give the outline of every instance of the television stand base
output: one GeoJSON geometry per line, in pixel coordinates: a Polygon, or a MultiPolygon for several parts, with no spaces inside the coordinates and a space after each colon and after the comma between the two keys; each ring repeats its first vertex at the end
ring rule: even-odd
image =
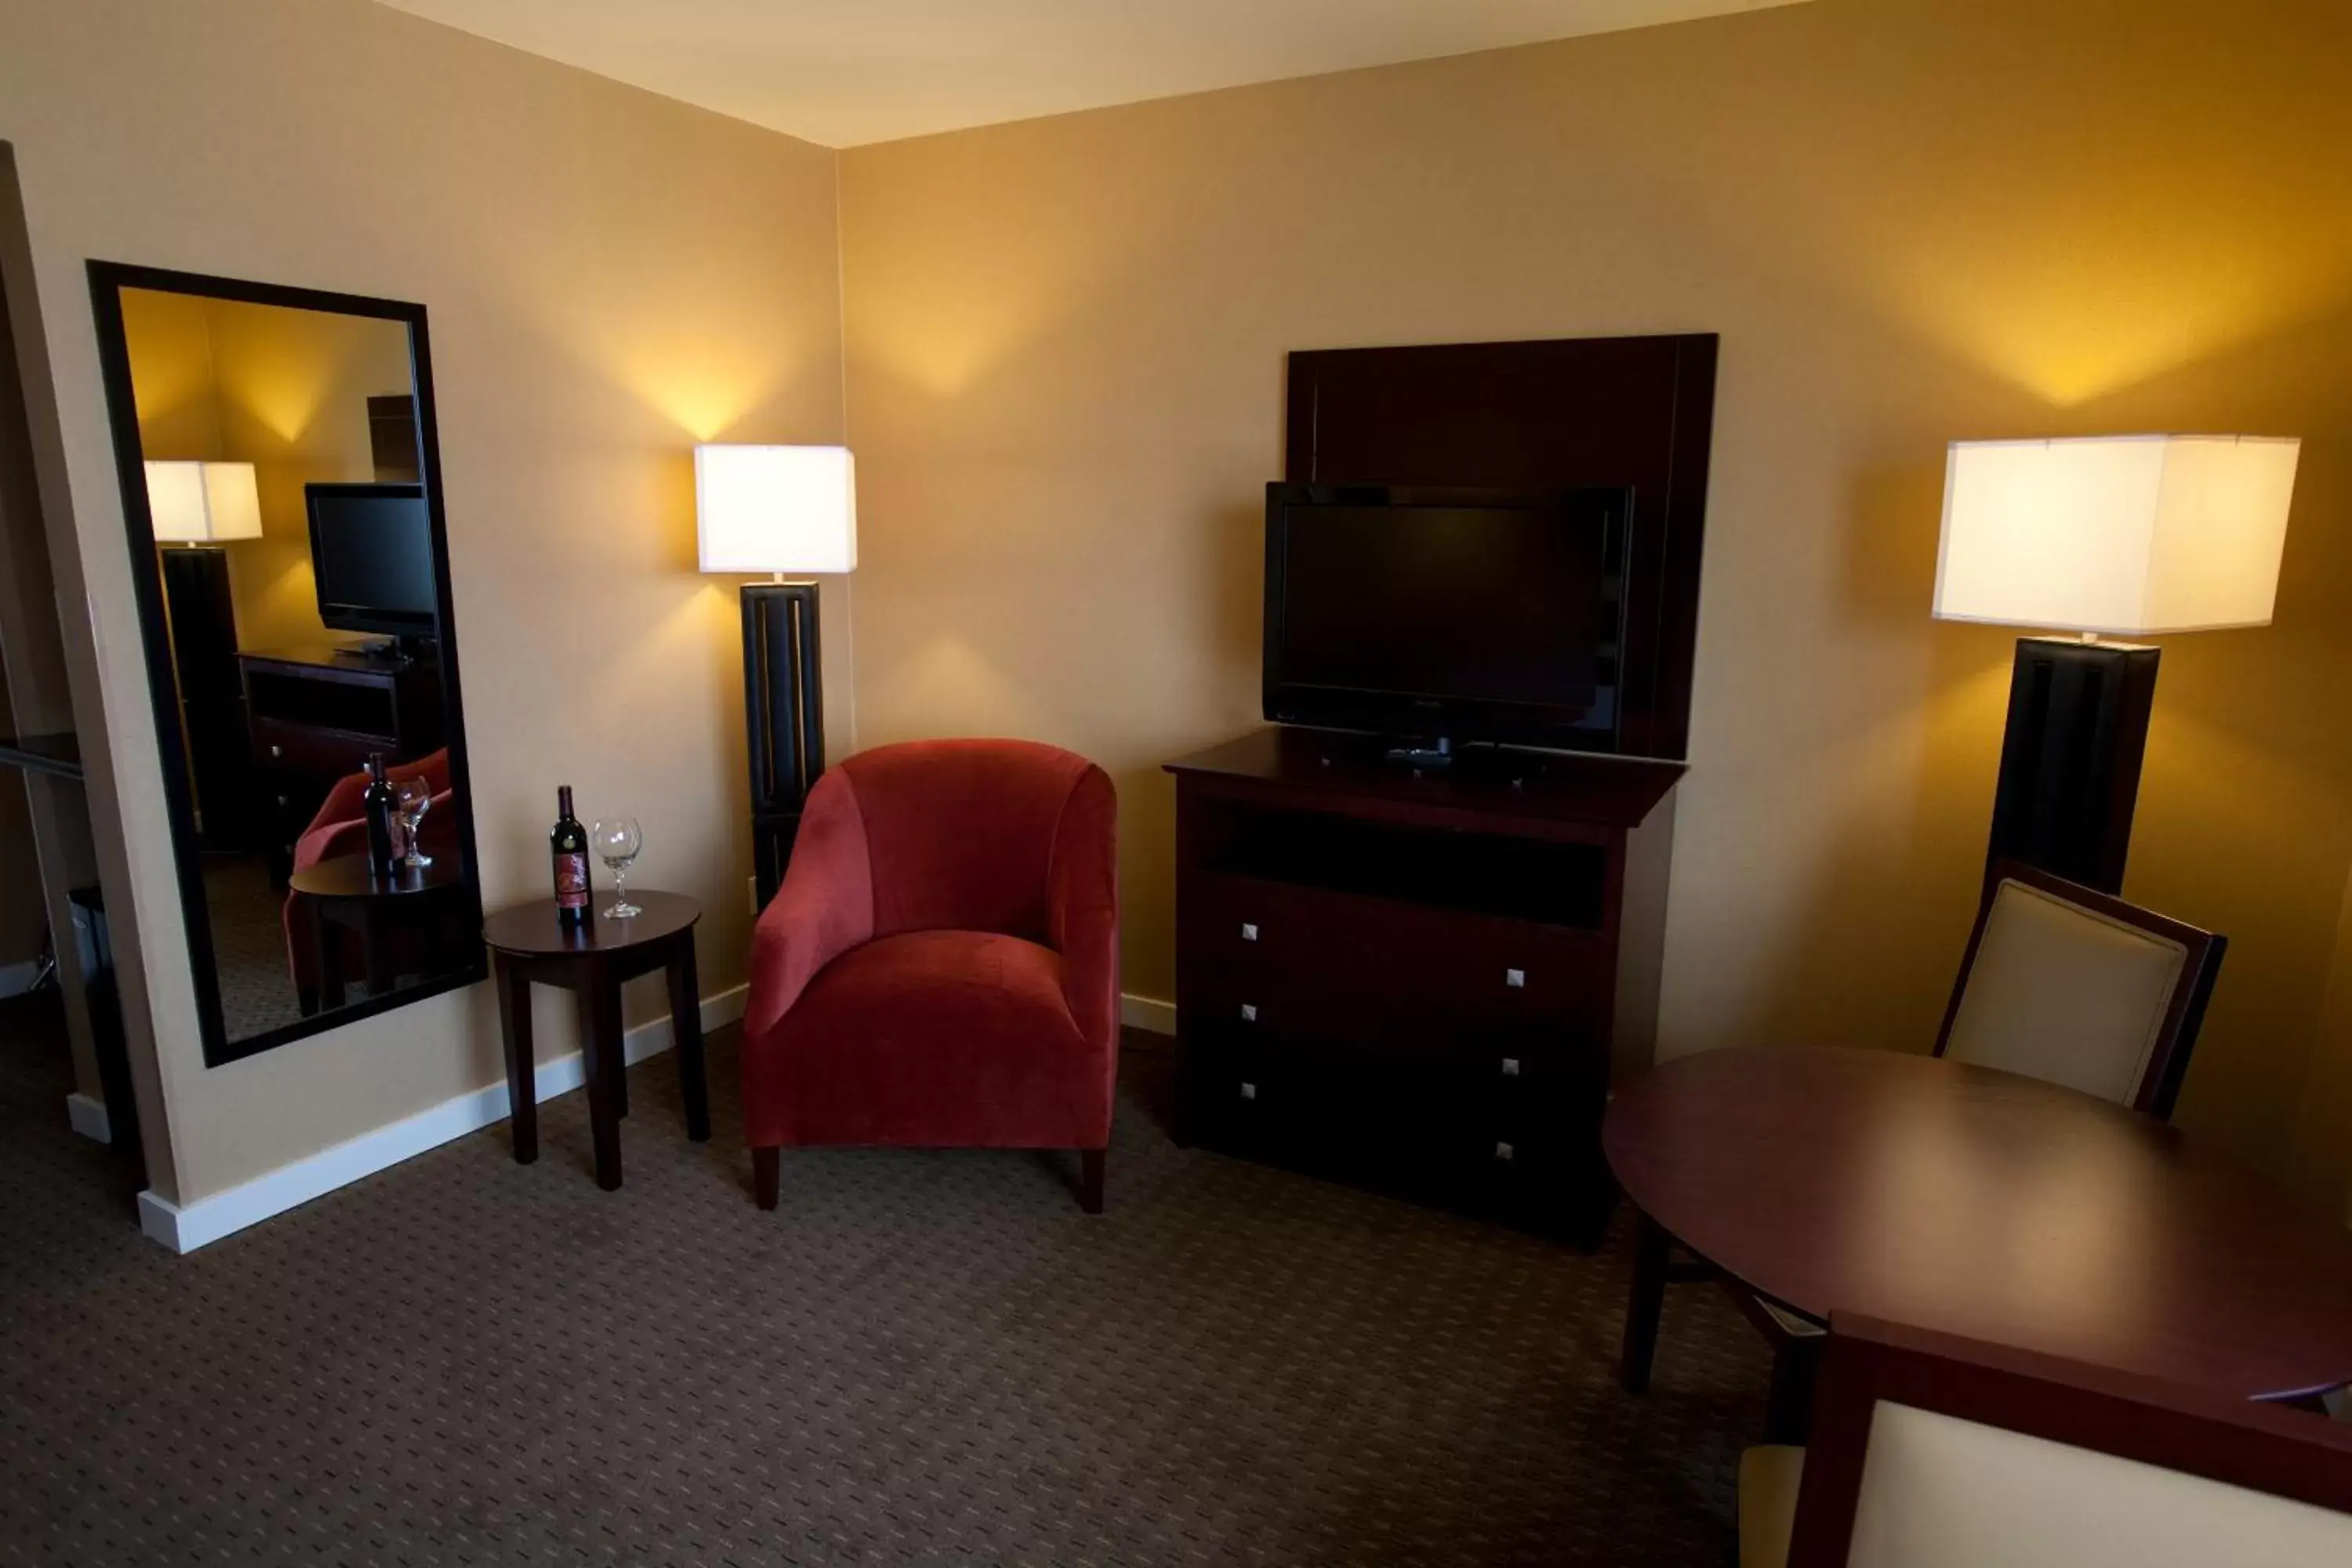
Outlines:
{"type": "Polygon", "coordinates": [[[1384,752],[1385,760],[1417,769],[1434,769],[1450,767],[1456,758],[1450,738],[1439,738],[1428,745],[1402,744],[1387,748],[1384,752]]]}
{"type": "Polygon", "coordinates": [[[419,663],[436,663],[433,640],[429,638],[394,636],[352,644],[336,645],[331,650],[334,661],[372,668],[404,668],[419,663]]]}

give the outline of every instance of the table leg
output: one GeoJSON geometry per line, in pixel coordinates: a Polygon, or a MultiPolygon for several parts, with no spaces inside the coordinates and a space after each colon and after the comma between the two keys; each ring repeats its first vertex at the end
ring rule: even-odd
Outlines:
{"type": "Polygon", "coordinates": [[[629,1113],[629,1085],[625,1047],[625,1027],[621,1007],[621,982],[614,981],[608,983],[614,997],[612,1027],[608,1037],[611,1043],[604,1060],[609,1076],[612,1102],[618,1119],[625,1119],[629,1113]]]}
{"type": "Polygon", "coordinates": [[[1801,1446],[1808,1442],[1814,1390],[1825,1334],[1784,1337],[1776,1345],[1769,1397],[1765,1440],[1769,1444],[1801,1446]]]}
{"type": "Polygon", "coordinates": [[[696,1142],[707,1142],[710,1135],[704,1047],[699,1016],[698,986],[692,928],[677,937],[675,952],[667,967],[675,1052],[689,1139],[696,1142]]]}
{"type": "Polygon", "coordinates": [[[380,928],[373,900],[361,905],[356,927],[363,950],[363,976],[372,999],[383,996],[391,989],[394,973],[390,967],[387,937],[380,928]]]}
{"type": "Polygon", "coordinates": [[[526,967],[503,954],[495,954],[493,960],[510,1097],[510,1131],[515,1161],[529,1164],[538,1158],[538,1134],[530,983],[526,967]]]}
{"type": "Polygon", "coordinates": [[[584,987],[583,1068],[589,1096],[597,1185],[609,1192],[622,1186],[619,1114],[613,1065],[623,1051],[619,984],[601,971],[593,974],[584,987]]]}
{"type": "Polygon", "coordinates": [[[1630,1294],[1621,1352],[1620,1382],[1628,1394],[1643,1394],[1649,1386],[1668,1273],[1670,1239],[1668,1233],[1645,1213],[1639,1215],[1630,1294]]]}
{"type": "Polygon", "coordinates": [[[331,942],[329,925],[324,917],[322,899],[308,898],[309,924],[318,967],[318,1000],[320,1012],[339,1008],[345,1003],[343,981],[337,960],[341,945],[340,935],[331,942]]]}

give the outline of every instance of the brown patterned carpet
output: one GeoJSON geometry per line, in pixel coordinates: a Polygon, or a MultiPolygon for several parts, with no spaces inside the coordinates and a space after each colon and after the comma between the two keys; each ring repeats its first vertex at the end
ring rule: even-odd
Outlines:
{"type": "Polygon", "coordinates": [[[202,876],[214,948],[215,968],[226,1038],[234,1043],[301,1020],[299,998],[290,967],[282,915],[287,895],[269,882],[266,859],[260,856],[206,855],[202,876]]]}
{"type": "Polygon", "coordinates": [[[761,1215],[748,1199],[729,1034],[715,1041],[716,1141],[688,1144],[667,1058],[635,1069],[622,1193],[593,1186],[582,1096],[547,1106],[538,1165],[512,1164],[503,1127],[469,1137],[182,1259],[141,1237],[106,1152],[65,1131],[66,1071],[49,1002],[0,1003],[0,1563],[1423,1563],[1727,1564],[1731,1556],[1733,1466],[1761,1418],[1765,1352],[1717,1292],[1686,1289],[1671,1298],[1654,1393],[1629,1400],[1612,1381],[1624,1288],[1622,1231],[1592,1258],[1473,1222],[1170,1143],[1160,1121],[1167,1058],[1130,1050],[1105,1217],[1080,1215],[1056,1166],[1022,1153],[840,1152],[788,1157],[783,1212],[761,1215]]]}

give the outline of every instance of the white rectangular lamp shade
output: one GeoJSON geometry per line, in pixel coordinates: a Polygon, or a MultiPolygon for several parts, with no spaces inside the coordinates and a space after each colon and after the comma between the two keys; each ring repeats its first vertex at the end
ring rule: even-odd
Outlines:
{"type": "Polygon", "coordinates": [[[1949,454],[1934,615],[1939,618],[2126,636],[2268,625],[2272,615],[2300,447],[2294,439],[2150,436],[2053,440],[1953,443],[1949,454]]]}
{"type": "Polygon", "coordinates": [[[206,543],[260,538],[263,532],[254,465],[243,462],[148,461],[144,466],[153,537],[158,542],[206,543]]]}
{"type": "Polygon", "coordinates": [[[856,566],[854,461],[845,447],[703,445],[696,448],[696,481],[700,569],[706,573],[846,574],[856,566]]]}

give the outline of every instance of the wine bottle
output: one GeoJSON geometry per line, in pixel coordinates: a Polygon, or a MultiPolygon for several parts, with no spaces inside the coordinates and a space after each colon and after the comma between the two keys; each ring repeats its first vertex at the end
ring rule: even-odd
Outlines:
{"type": "Polygon", "coordinates": [[[564,929],[580,929],[588,924],[591,895],[587,834],[573,814],[571,785],[559,786],[559,816],[550,836],[558,922],[564,929]]]}
{"type": "Polygon", "coordinates": [[[362,802],[366,826],[368,864],[372,878],[389,880],[397,870],[393,833],[394,794],[386,777],[383,753],[374,752],[368,758],[368,781],[362,791],[362,802]]]}

